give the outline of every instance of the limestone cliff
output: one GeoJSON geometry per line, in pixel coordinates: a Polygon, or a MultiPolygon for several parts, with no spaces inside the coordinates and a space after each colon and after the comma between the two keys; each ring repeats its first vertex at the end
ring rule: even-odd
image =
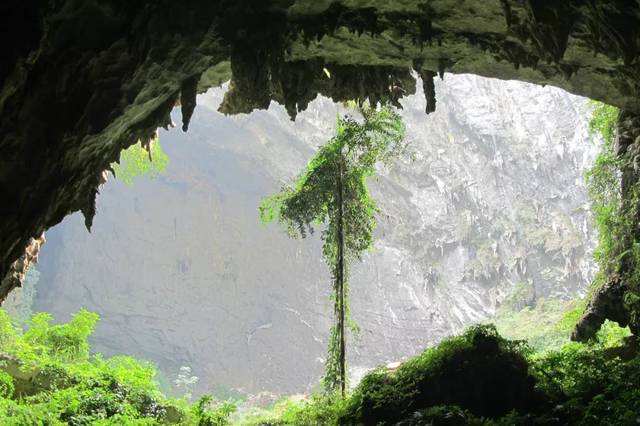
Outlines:
{"type": "MultiPolygon", "coordinates": [[[[111,178],[96,201],[98,213],[90,235],[77,214],[48,232],[40,262],[36,309],[50,311],[61,319],[83,306],[100,313],[103,319],[96,333],[95,348],[106,353],[132,353],[156,361],[171,380],[181,365],[189,365],[200,379],[200,389],[287,392],[307,392],[320,376],[330,322],[329,279],[317,238],[293,242],[277,227],[258,224],[257,207],[262,197],[275,192],[301,170],[316,148],[332,134],[336,115],[345,111],[325,97],[315,101],[292,123],[285,108],[274,104],[267,110],[227,118],[216,111],[224,95],[225,87],[200,96],[187,134],[176,129],[161,133],[160,140],[171,161],[165,174],[155,180],[141,179],[131,188],[111,178]]],[[[523,284],[529,293],[521,302],[534,304],[537,297],[571,297],[583,292],[593,274],[591,255],[594,239],[582,176],[598,148],[586,135],[589,110],[585,100],[553,88],[448,74],[443,81],[437,80],[438,110],[425,117],[426,101],[420,92],[401,101],[414,160],[406,159],[381,173],[372,183],[382,211],[375,247],[355,269],[351,283],[353,316],[362,329],[349,354],[352,377],[377,364],[404,358],[473,322],[487,319],[506,296],[523,284]]]]}

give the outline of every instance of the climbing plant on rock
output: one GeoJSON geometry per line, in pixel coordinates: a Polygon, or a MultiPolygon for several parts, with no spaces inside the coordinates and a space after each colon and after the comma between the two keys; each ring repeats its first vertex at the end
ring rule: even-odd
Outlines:
{"type": "Polygon", "coordinates": [[[260,216],[265,223],[277,219],[294,238],[303,238],[314,232],[314,226],[325,225],[322,235],[324,258],[331,271],[333,280],[335,324],[331,330],[324,382],[326,391],[340,390],[344,396],[346,387],[346,327],[349,320],[349,311],[347,302],[348,286],[347,281],[349,265],[355,260],[359,260],[363,252],[371,246],[376,223],[375,214],[378,209],[368,190],[367,178],[373,175],[377,164],[388,162],[405,151],[406,146],[404,142],[405,127],[399,115],[389,107],[373,108],[365,105],[359,109],[364,119],[360,122],[352,117],[346,116],[338,119],[336,135],[316,153],[293,186],[284,187],[281,192],[265,199],[260,207],[260,216]]]}
{"type": "Polygon", "coordinates": [[[615,152],[614,145],[615,130],[619,113],[618,108],[597,102],[593,102],[593,113],[589,125],[590,135],[598,135],[602,137],[603,145],[593,165],[585,174],[585,179],[599,236],[599,243],[594,255],[600,270],[597,281],[606,280],[605,276],[614,272],[617,265],[615,252],[620,252],[620,248],[616,247],[620,242],[615,235],[620,232],[621,222],[621,196],[620,179],[622,160],[615,152]]]}
{"type": "Polygon", "coordinates": [[[640,213],[640,116],[614,107],[596,103],[590,126],[591,132],[600,134],[604,141],[602,151],[585,177],[599,234],[599,244],[594,254],[600,269],[596,277],[585,312],[573,332],[572,339],[583,341],[593,338],[605,319],[613,320],[622,326],[628,326],[635,335],[640,331],[640,213]]]}

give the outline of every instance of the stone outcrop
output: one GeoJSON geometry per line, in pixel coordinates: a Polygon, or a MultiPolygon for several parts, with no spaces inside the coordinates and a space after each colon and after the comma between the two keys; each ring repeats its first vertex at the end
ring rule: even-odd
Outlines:
{"type": "Polygon", "coordinates": [[[611,255],[609,270],[602,271],[604,283],[594,292],[582,317],[572,333],[572,340],[585,341],[593,338],[606,319],[617,322],[623,327],[628,326],[636,336],[640,331],[640,283],[637,278],[640,265],[640,254],[638,254],[638,246],[640,239],[640,132],[640,115],[622,109],[619,115],[615,137],[614,152],[620,163],[620,203],[619,213],[621,217],[618,225],[611,226],[614,239],[618,240],[618,245],[611,255]]]}
{"type": "MultiPolygon", "coordinates": [[[[178,101],[184,102],[184,128],[188,126],[195,91],[207,87],[200,78],[217,81],[216,73],[231,69],[232,83],[222,109],[232,114],[266,107],[272,99],[284,104],[292,117],[319,93],[337,100],[365,98],[395,102],[416,87],[409,73],[414,66],[424,76],[450,71],[555,85],[639,113],[638,3],[622,1],[451,0],[406,1],[396,0],[271,0],[191,0],[178,4],[162,1],[37,1],[7,0],[0,7],[0,27],[9,45],[0,53],[0,274],[3,278],[31,240],[75,210],[84,212],[87,227],[91,227],[100,175],[119,155],[120,150],[140,140],[147,140],[158,127],[170,125],[169,112],[178,101]]],[[[433,96],[425,109],[433,110],[433,96]]],[[[2,288],[1,299],[10,288],[2,288]]]]}
{"type": "Polygon", "coordinates": [[[611,279],[597,289],[589,301],[586,309],[573,331],[571,336],[571,340],[585,342],[595,337],[601,326],[608,319],[616,322],[622,327],[627,327],[630,323],[630,318],[629,313],[624,304],[624,296],[629,289],[627,285],[619,280],[615,280],[611,279]]]}

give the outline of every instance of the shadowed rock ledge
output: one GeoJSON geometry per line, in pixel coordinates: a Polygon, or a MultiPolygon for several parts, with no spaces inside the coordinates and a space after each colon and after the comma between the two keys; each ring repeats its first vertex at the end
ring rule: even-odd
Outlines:
{"type": "MultiPolygon", "coordinates": [[[[89,228],[95,211],[95,196],[103,173],[127,145],[150,139],[158,127],[171,125],[169,113],[178,101],[182,105],[185,130],[193,110],[195,94],[232,77],[229,91],[221,108],[229,114],[267,107],[271,99],[284,104],[292,117],[320,92],[337,101],[358,98],[393,102],[416,89],[411,70],[416,69],[423,78],[449,71],[552,85],[640,113],[638,51],[639,6],[625,1],[443,0],[420,1],[398,0],[294,0],[248,1],[229,0],[154,1],[88,0],[34,1],[10,0],[0,6],[1,31],[11,43],[0,54],[0,277],[8,274],[10,265],[24,254],[28,242],[72,212],[82,210],[89,228]]],[[[433,90],[424,90],[428,94],[427,113],[436,105],[433,90]]],[[[0,302],[12,288],[0,288],[0,302]]],[[[425,89],[433,87],[426,78],[425,89]]]]}

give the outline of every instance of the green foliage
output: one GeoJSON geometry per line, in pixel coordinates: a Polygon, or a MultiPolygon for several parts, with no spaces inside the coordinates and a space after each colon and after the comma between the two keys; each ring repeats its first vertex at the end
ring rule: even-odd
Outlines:
{"type": "Polygon", "coordinates": [[[608,282],[621,282],[626,284],[628,288],[624,296],[625,309],[629,312],[631,326],[636,329],[640,327],[640,235],[637,228],[637,219],[640,214],[640,183],[637,179],[637,166],[635,149],[629,148],[619,155],[614,152],[613,142],[619,113],[616,108],[596,103],[590,126],[590,130],[601,135],[604,141],[602,151],[598,157],[594,166],[585,176],[592,203],[600,241],[594,255],[599,265],[599,272],[592,287],[592,293],[601,285],[608,282]],[[624,189],[622,185],[623,176],[627,176],[624,189]]]}
{"type": "Polygon", "coordinates": [[[640,393],[632,383],[640,383],[640,360],[637,356],[626,361],[610,350],[604,349],[601,345],[590,346],[577,343],[569,343],[557,351],[549,352],[532,361],[532,369],[538,380],[538,387],[546,393],[553,400],[562,402],[556,415],[570,419],[582,419],[582,424],[634,424],[640,405],[640,393]],[[628,412],[636,413],[629,422],[628,412]]]}
{"type": "Polygon", "coordinates": [[[19,324],[25,324],[31,317],[33,313],[32,309],[37,289],[37,284],[39,280],[40,274],[34,263],[30,264],[21,287],[17,289],[15,289],[3,303],[3,308],[19,324]]]}
{"type": "Polygon", "coordinates": [[[116,178],[120,180],[127,185],[132,185],[136,178],[143,176],[154,178],[164,172],[168,164],[169,159],[167,155],[163,150],[160,144],[159,137],[156,137],[149,142],[148,150],[141,144],[135,144],[122,151],[120,155],[120,162],[112,164],[112,168],[114,171],[116,178]]]}
{"type": "Polygon", "coordinates": [[[186,400],[169,400],[162,395],[155,379],[156,371],[154,366],[127,356],[121,356],[105,359],[99,355],[91,355],[88,340],[98,321],[98,314],[80,310],[67,324],[53,324],[50,314],[40,313],[32,316],[27,332],[15,326],[4,310],[0,310],[0,416],[7,425],[46,424],[149,425],[172,423],[176,424],[209,426],[226,424],[235,407],[229,403],[213,404],[209,398],[201,400],[191,407],[186,400]]]}
{"type": "Polygon", "coordinates": [[[307,400],[295,400],[290,398],[286,398],[278,402],[270,409],[255,409],[241,416],[237,419],[237,423],[244,426],[273,425],[328,425],[337,424],[346,407],[346,400],[335,394],[328,395],[313,395],[307,400]]]}
{"type": "Polygon", "coordinates": [[[218,402],[214,400],[212,396],[205,395],[197,401],[192,410],[195,416],[198,419],[197,426],[214,426],[225,425],[232,413],[236,412],[236,406],[229,402],[218,402]]]}
{"type": "MultiPolygon", "coordinates": [[[[399,115],[389,108],[385,107],[379,110],[363,108],[365,119],[363,124],[348,116],[338,119],[336,136],[318,151],[294,185],[282,188],[281,192],[264,200],[259,209],[261,219],[266,223],[277,219],[289,232],[292,237],[303,238],[314,231],[314,226],[322,224],[329,225],[323,233],[324,253],[329,260],[335,257],[335,244],[337,222],[336,199],[336,183],[340,174],[344,174],[345,196],[346,200],[345,225],[347,226],[345,246],[349,257],[356,258],[371,245],[371,237],[375,224],[373,215],[376,211],[375,201],[371,199],[365,180],[375,173],[375,165],[380,162],[387,162],[398,155],[404,148],[403,141],[405,129],[399,115]]],[[[333,262],[328,262],[330,267],[334,267],[333,262]]]]}
{"type": "MultiPolygon", "coordinates": [[[[490,326],[474,326],[462,335],[448,339],[403,364],[395,371],[379,368],[369,373],[347,399],[323,396],[316,396],[307,401],[282,400],[270,410],[263,410],[240,418],[239,425],[325,425],[354,424],[443,425],[594,424],[636,425],[640,408],[640,358],[633,353],[633,348],[625,345],[625,331],[608,322],[594,344],[567,343],[558,349],[535,352],[522,342],[505,340],[490,326]]],[[[575,308],[564,312],[561,322],[575,318],[575,308]]]]}
{"type": "Polygon", "coordinates": [[[21,340],[41,358],[49,357],[65,361],[74,361],[87,359],[89,355],[89,346],[87,340],[94,330],[99,317],[98,315],[85,310],[81,310],[73,316],[69,324],[51,325],[52,316],[47,313],[37,313],[31,319],[28,330],[23,335],[21,340]]]}
{"type": "Polygon", "coordinates": [[[550,299],[538,299],[534,306],[525,306],[520,309],[512,309],[507,306],[500,309],[493,320],[499,332],[508,339],[526,340],[531,347],[537,350],[557,349],[569,341],[571,331],[575,324],[573,314],[578,311],[578,318],[584,307],[584,303],[573,301],[565,301],[550,299]],[[565,319],[566,315],[572,319],[565,319]]]}
{"type": "Polygon", "coordinates": [[[15,390],[13,382],[13,378],[7,373],[1,370],[0,371],[0,398],[8,398],[12,396],[15,390]]]}
{"type": "Polygon", "coordinates": [[[480,416],[493,416],[504,414],[514,408],[523,409],[536,402],[540,398],[534,391],[533,378],[529,375],[524,346],[519,342],[508,341],[500,337],[493,326],[475,326],[468,329],[463,335],[447,339],[436,347],[428,349],[420,355],[407,361],[391,374],[381,368],[366,376],[353,393],[343,419],[347,422],[370,424],[391,423],[406,417],[415,411],[443,404],[459,405],[480,416]]]}
{"type": "Polygon", "coordinates": [[[592,135],[598,135],[604,139],[600,154],[598,155],[592,168],[586,172],[585,178],[599,236],[599,243],[593,255],[600,266],[600,273],[606,276],[616,271],[619,263],[615,261],[621,249],[620,233],[625,231],[625,220],[621,211],[621,193],[620,182],[622,162],[615,154],[613,145],[618,112],[617,108],[601,103],[593,102],[594,108],[589,128],[592,135]]]}
{"type": "Polygon", "coordinates": [[[292,237],[303,238],[314,231],[314,226],[325,224],[322,234],[323,256],[333,275],[336,319],[335,327],[331,330],[324,383],[328,392],[345,386],[344,335],[345,323],[349,323],[347,276],[349,263],[360,258],[361,254],[371,246],[376,221],[374,216],[378,209],[368,190],[367,179],[375,173],[377,163],[386,163],[403,152],[405,128],[398,114],[388,107],[377,109],[364,106],[360,111],[365,119],[361,122],[348,116],[338,119],[336,135],[312,158],[307,167],[292,186],[283,188],[281,192],[264,200],[259,209],[261,219],[266,223],[276,219],[284,226],[292,237]]]}
{"type": "Polygon", "coordinates": [[[589,123],[589,130],[591,134],[600,134],[604,141],[606,146],[611,146],[615,136],[616,123],[619,115],[619,111],[616,107],[595,101],[591,101],[591,105],[593,108],[592,117],[589,123]]]}
{"type": "MultiPolygon", "coordinates": [[[[575,325],[581,317],[586,305],[586,300],[579,300],[565,301],[554,299],[539,299],[533,307],[526,306],[521,309],[512,309],[508,307],[501,309],[493,320],[500,334],[510,339],[526,340],[529,346],[535,350],[540,352],[552,350],[558,350],[570,341],[570,335],[575,325]]],[[[612,322],[606,321],[596,336],[597,343],[604,347],[619,345],[622,339],[631,334],[628,327],[623,328],[612,322]]]]}

